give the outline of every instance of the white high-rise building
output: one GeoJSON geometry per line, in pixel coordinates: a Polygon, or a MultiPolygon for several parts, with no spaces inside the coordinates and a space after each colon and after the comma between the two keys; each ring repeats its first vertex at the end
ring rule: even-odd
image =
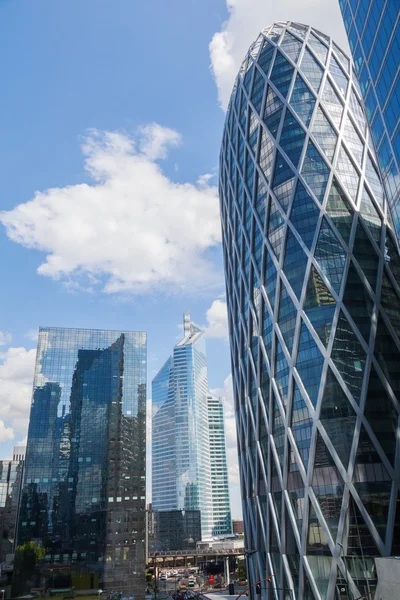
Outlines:
{"type": "MultiPolygon", "coordinates": [[[[205,332],[190,321],[190,316],[187,312],[184,316],[184,335],[182,340],[176,344],[170,357],[153,380],[152,387],[153,409],[152,432],[152,502],[154,511],[175,510],[201,510],[202,539],[213,536],[216,525],[219,533],[231,533],[231,526],[229,504],[229,493],[225,465],[225,471],[219,482],[213,482],[214,467],[212,461],[212,456],[217,455],[217,439],[221,434],[220,417],[218,421],[218,433],[213,431],[211,437],[214,451],[211,452],[210,444],[208,386],[205,341],[205,332]],[[218,525],[222,517],[219,502],[214,512],[213,501],[219,486],[225,486],[225,493],[227,512],[226,521],[229,525],[225,529],[218,525]]],[[[218,453],[218,460],[221,465],[225,462],[218,453]]]]}

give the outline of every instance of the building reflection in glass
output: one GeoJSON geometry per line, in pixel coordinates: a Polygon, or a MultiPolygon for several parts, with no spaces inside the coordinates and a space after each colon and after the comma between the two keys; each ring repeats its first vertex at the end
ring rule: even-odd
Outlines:
{"type": "Polygon", "coordinates": [[[19,520],[18,545],[33,539],[43,545],[47,551],[42,575],[47,578],[51,571],[54,586],[58,581],[86,589],[111,588],[143,598],[145,589],[145,419],[146,397],[146,333],[54,328],[40,327],[22,495],[19,520]]]}

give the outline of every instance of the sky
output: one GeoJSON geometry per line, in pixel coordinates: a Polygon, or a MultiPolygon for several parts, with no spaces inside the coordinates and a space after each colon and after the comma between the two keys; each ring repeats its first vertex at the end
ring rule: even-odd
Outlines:
{"type": "Polygon", "coordinates": [[[239,484],[218,203],[218,160],[224,115],[236,74],[248,48],[261,29],[277,20],[294,20],[311,24],[331,36],[347,51],[348,47],[337,0],[151,0],[0,0],[0,44],[2,93],[0,99],[0,181],[1,191],[0,234],[0,278],[3,283],[0,298],[0,458],[9,458],[13,446],[25,439],[27,431],[38,326],[139,330],[148,332],[148,396],[150,405],[152,379],[168,357],[181,332],[182,314],[189,309],[193,320],[207,330],[209,387],[225,398],[225,420],[233,518],[241,518],[239,484]]]}

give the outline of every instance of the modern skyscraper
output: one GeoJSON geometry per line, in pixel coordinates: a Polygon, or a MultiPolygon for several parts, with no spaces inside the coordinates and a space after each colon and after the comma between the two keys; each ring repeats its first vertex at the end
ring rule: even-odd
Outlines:
{"type": "Polygon", "coordinates": [[[354,61],[355,69],[359,79],[362,94],[365,102],[366,112],[369,121],[395,229],[400,245],[400,72],[399,67],[400,45],[400,6],[398,0],[338,0],[340,5],[354,61]]]}
{"type": "Polygon", "coordinates": [[[207,397],[208,409],[209,436],[210,456],[211,481],[212,495],[213,519],[213,525],[212,534],[215,536],[232,533],[232,523],[231,516],[228,474],[224,417],[224,408],[222,399],[214,395],[209,393],[207,397]]]}
{"type": "MultiPolygon", "coordinates": [[[[205,332],[192,322],[187,312],[184,317],[184,337],[174,348],[173,353],[153,380],[152,389],[153,410],[152,425],[152,503],[154,511],[179,510],[201,510],[201,520],[202,538],[208,538],[213,535],[214,525],[213,497],[217,502],[217,483],[212,481],[213,466],[210,455],[210,445],[207,368],[205,342],[205,332]]],[[[219,501],[215,509],[216,527],[222,517],[219,501]]],[[[212,439],[216,441],[217,432],[213,432],[212,439]]],[[[229,492],[227,488],[228,501],[227,510],[229,510],[229,492]]],[[[225,518],[230,526],[230,515],[225,518]]],[[[219,530],[224,528],[218,524],[219,530]]],[[[221,433],[219,421],[219,434],[221,433]]]]}
{"type": "MultiPolygon", "coordinates": [[[[398,490],[399,455],[400,341],[400,263],[358,87],[349,59],[325,34],[298,23],[277,23],[262,32],[245,57],[232,93],[223,136],[220,169],[220,197],[227,295],[246,546],[251,552],[248,557],[250,580],[254,582],[273,574],[272,587],[285,589],[280,598],[306,599],[336,600],[341,589],[354,599],[375,586],[374,557],[400,554],[400,498],[398,490]]],[[[273,595],[262,585],[264,598],[273,595]]]]}
{"type": "Polygon", "coordinates": [[[0,563],[4,562],[7,554],[11,554],[14,549],[14,545],[22,481],[25,453],[25,446],[15,446],[13,453],[13,460],[0,460],[0,563]]]}
{"type": "Polygon", "coordinates": [[[39,336],[19,521],[18,544],[37,539],[46,549],[44,576],[48,575],[51,567],[53,580],[59,569],[70,575],[72,584],[77,588],[111,588],[134,594],[136,599],[145,598],[145,422],[146,400],[146,333],[40,327],[39,336]]]}

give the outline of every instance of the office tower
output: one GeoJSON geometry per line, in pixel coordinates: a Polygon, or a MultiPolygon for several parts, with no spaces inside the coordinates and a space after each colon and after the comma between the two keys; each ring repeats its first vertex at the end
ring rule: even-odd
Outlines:
{"type": "Polygon", "coordinates": [[[400,498],[397,490],[400,381],[400,260],[395,244],[358,86],[349,60],[327,35],[298,23],[278,23],[265,29],[250,48],[237,77],[226,118],[220,162],[220,198],[231,349],[245,533],[250,577],[252,583],[273,573],[272,584],[261,589],[265,598],[270,587],[283,588],[298,600],[313,599],[333,600],[341,590],[354,599],[375,586],[374,557],[400,554],[400,498]]]}
{"type": "Polygon", "coordinates": [[[357,75],[365,104],[367,117],[371,127],[374,144],[376,150],[395,231],[400,245],[400,72],[398,68],[400,52],[400,6],[398,0],[339,0],[357,75]]]}
{"type": "Polygon", "coordinates": [[[149,547],[150,553],[161,551],[176,551],[195,550],[197,542],[201,540],[201,514],[199,510],[170,510],[168,511],[152,511],[151,519],[153,524],[153,532],[149,541],[149,547]]]}
{"type": "MultiPolygon", "coordinates": [[[[213,533],[214,527],[213,504],[213,489],[216,493],[217,486],[228,488],[223,473],[220,481],[212,483],[213,464],[210,455],[210,443],[207,368],[204,331],[190,321],[190,316],[187,312],[184,317],[184,338],[173,348],[173,353],[153,380],[152,389],[153,412],[152,423],[152,502],[154,511],[179,510],[201,510],[202,539],[209,538],[213,533]]],[[[220,508],[216,506],[216,528],[222,517],[220,508]]],[[[218,420],[219,433],[215,432],[211,437],[215,442],[222,431],[218,420]]],[[[226,499],[229,492],[226,488],[224,494],[226,499]]],[[[220,462],[221,455],[214,453],[220,462]]],[[[229,509],[229,499],[225,506],[229,509]]],[[[225,520],[230,522],[230,514],[225,520]]]]}
{"type": "Polygon", "coordinates": [[[18,544],[34,539],[45,547],[46,553],[42,574],[46,578],[51,577],[51,586],[70,584],[79,589],[112,589],[144,599],[145,587],[145,421],[146,399],[146,334],[139,332],[111,331],[40,327],[19,520],[18,544]]]}
{"type": "Polygon", "coordinates": [[[0,543],[0,563],[4,562],[7,554],[11,554],[14,550],[14,544],[21,488],[25,453],[25,446],[15,446],[13,452],[13,460],[0,460],[0,534],[1,538],[0,543]]]}
{"type": "Polygon", "coordinates": [[[242,535],[243,535],[244,531],[243,522],[242,520],[237,520],[233,519],[232,522],[232,529],[233,534],[242,535]]]}
{"type": "Polygon", "coordinates": [[[221,398],[210,393],[207,395],[208,411],[209,435],[211,480],[213,517],[213,527],[212,536],[224,535],[232,533],[232,525],[230,507],[230,502],[226,446],[224,418],[224,409],[223,402],[221,398]]]}

